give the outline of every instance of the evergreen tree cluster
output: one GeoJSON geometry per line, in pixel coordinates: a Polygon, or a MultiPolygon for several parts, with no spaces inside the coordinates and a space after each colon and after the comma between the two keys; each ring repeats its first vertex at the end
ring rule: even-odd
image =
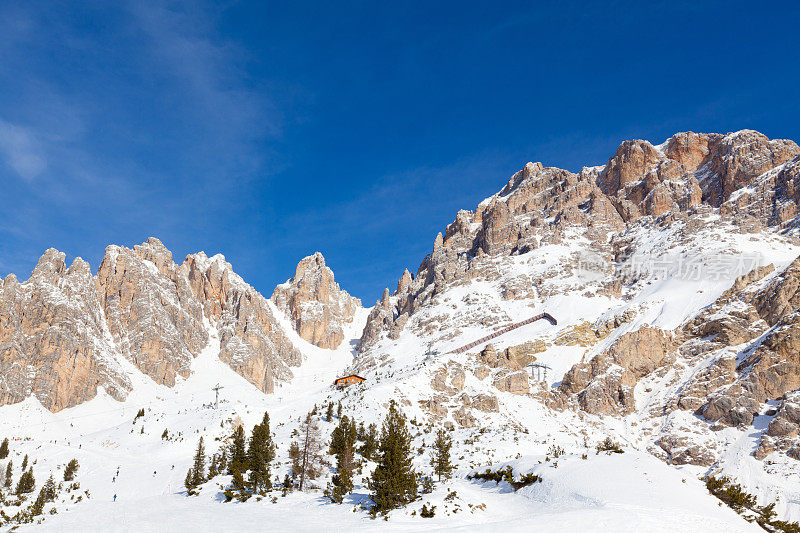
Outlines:
{"type": "MultiPolygon", "coordinates": [[[[426,475],[423,480],[413,469],[412,438],[407,421],[396,402],[392,400],[379,432],[375,424],[365,425],[344,414],[340,402],[335,406],[331,401],[320,410],[315,406],[295,432],[289,450],[292,467],[282,482],[284,492],[296,487],[302,491],[321,474],[323,462],[318,409],[327,421],[339,420],[333,431],[326,451],[336,459],[335,470],[324,494],[333,502],[342,503],[346,495],[353,491],[356,471],[361,471],[357,454],[377,464],[367,483],[374,505],[371,512],[387,514],[390,510],[402,507],[418,498],[420,479],[424,481],[422,490],[431,491],[433,481],[426,475]]],[[[276,457],[276,446],[271,436],[269,414],[265,413],[262,422],[254,426],[248,439],[243,426],[237,425],[229,439],[229,444],[207,461],[204,440],[200,437],[191,468],[186,473],[185,484],[189,494],[196,494],[196,488],[219,474],[226,473],[232,477],[231,484],[225,491],[227,501],[238,499],[244,501],[254,495],[262,496],[272,489],[271,466],[276,457]]],[[[431,462],[434,474],[441,480],[450,478],[454,469],[451,458],[452,439],[446,430],[440,429],[436,434],[431,462]]]]}
{"type": "MultiPolygon", "coordinates": [[[[56,501],[60,487],[55,481],[52,472],[46,481],[41,487],[36,498],[26,507],[22,507],[13,517],[0,512],[0,526],[12,523],[20,524],[33,523],[37,517],[43,514],[47,503],[56,501]]],[[[32,465],[22,471],[13,493],[17,496],[17,501],[13,505],[21,506],[29,494],[34,492],[36,485],[32,465]]],[[[3,486],[8,489],[12,486],[13,470],[13,463],[9,460],[4,471],[5,475],[1,476],[4,480],[3,486]]],[[[67,466],[73,477],[77,469],[77,460],[73,459],[67,466]]],[[[0,492],[0,504],[6,504],[2,492],[0,492]]],[[[50,514],[55,514],[55,507],[50,509],[50,514]]],[[[27,467],[27,460],[23,460],[27,467]]],[[[73,485],[77,488],[77,482],[73,485]]],[[[37,463],[34,459],[33,464],[37,463]]]]}
{"type": "MultiPolygon", "coordinates": [[[[366,428],[363,422],[358,424],[345,415],[339,415],[339,422],[332,432],[329,453],[336,457],[336,471],[324,494],[333,502],[342,503],[344,497],[354,489],[353,479],[358,463],[355,457],[355,451],[368,460],[374,460],[378,463],[368,483],[374,505],[371,512],[384,514],[393,509],[404,506],[417,499],[419,491],[419,477],[413,468],[412,438],[407,425],[407,420],[393,400],[383,422],[380,436],[375,423],[366,428]],[[358,441],[362,442],[361,446],[357,446],[358,441]]],[[[439,429],[433,447],[433,457],[431,463],[435,474],[442,480],[450,478],[454,469],[450,454],[453,443],[451,437],[444,429],[439,429]]],[[[428,477],[424,477],[425,490],[431,492],[433,481],[428,477]]],[[[328,404],[326,415],[332,410],[332,404],[328,404]]]]}
{"type": "Polygon", "coordinates": [[[225,491],[229,502],[233,497],[244,501],[254,494],[263,495],[273,487],[270,477],[271,464],[274,460],[276,448],[271,436],[268,413],[265,413],[261,423],[255,425],[248,441],[243,426],[239,425],[235,428],[231,436],[229,445],[220,452],[212,455],[207,472],[206,467],[207,460],[203,438],[200,438],[194,457],[192,466],[186,474],[185,485],[189,494],[194,494],[197,487],[220,474],[226,473],[232,476],[231,487],[225,491]]]}
{"type": "Polygon", "coordinates": [[[48,479],[42,487],[38,495],[31,508],[31,515],[36,516],[41,515],[47,502],[55,501],[57,489],[52,473],[48,479]]]}
{"type": "Polygon", "coordinates": [[[739,514],[750,514],[763,530],[786,533],[800,533],[800,523],[780,520],[776,520],[775,503],[764,506],[757,506],[757,497],[746,492],[741,485],[735,483],[729,478],[724,476],[720,477],[708,476],[705,480],[706,487],[710,493],[719,499],[739,514]]]}

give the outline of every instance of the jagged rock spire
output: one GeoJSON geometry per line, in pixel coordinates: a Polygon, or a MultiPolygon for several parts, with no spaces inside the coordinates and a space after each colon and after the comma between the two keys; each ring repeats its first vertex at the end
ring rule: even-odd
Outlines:
{"type": "Polygon", "coordinates": [[[344,338],[343,325],[352,321],[356,312],[361,306],[361,300],[351,296],[336,283],[331,269],[327,267],[323,256],[319,251],[312,255],[304,258],[298,263],[294,277],[276,287],[271,298],[275,305],[290,317],[298,334],[304,339],[322,348],[334,349],[338,347],[344,338]]]}

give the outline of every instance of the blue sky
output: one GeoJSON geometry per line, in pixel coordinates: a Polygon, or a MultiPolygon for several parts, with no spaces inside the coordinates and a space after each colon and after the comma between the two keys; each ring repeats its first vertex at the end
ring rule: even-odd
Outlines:
{"type": "Polygon", "coordinates": [[[292,274],[299,258],[321,250],[342,286],[371,305],[385,286],[393,287],[405,267],[413,271],[459,208],[471,209],[529,160],[570,169],[604,163],[624,138],[644,138],[659,143],[676,131],[730,131],[752,127],[772,137],[800,139],[800,9],[795,2],[485,2],[421,3],[333,2],[36,2],[0,2],[0,272],[27,278],[41,253],[50,246],[88,260],[96,271],[107,244],[134,245],[156,235],[172,250],[178,263],[191,251],[222,252],[242,276],[265,295],[292,274]]]}

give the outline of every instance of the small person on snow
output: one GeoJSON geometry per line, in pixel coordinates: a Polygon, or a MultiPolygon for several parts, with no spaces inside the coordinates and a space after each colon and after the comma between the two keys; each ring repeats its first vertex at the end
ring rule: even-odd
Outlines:
{"type": "Polygon", "coordinates": [[[113,496],[113,501],[115,502],[117,498],[117,496],[115,493],[113,496]]]}

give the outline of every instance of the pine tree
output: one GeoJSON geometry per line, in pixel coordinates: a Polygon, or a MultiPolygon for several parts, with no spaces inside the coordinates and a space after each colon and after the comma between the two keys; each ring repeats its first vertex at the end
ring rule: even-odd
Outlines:
{"type": "Polygon", "coordinates": [[[229,456],[227,463],[227,467],[228,473],[232,475],[232,489],[226,492],[229,498],[235,497],[243,502],[248,499],[250,495],[247,482],[245,481],[244,476],[249,467],[246,446],[246,442],[244,428],[239,424],[235,429],[228,448],[229,456]]]}
{"type": "Polygon", "coordinates": [[[244,478],[243,471],[239,469],[234,469],[232,476],[232,486],[233,490],[231,492],[241,501],[246,501],[251,495],[248,489],[247,483],[244,478]]]}
{"type": "Polygon", "coordinates": [[[32,470],[28,470],[23,472],[17,484],[15,492],[17,495],[21,495],[25,493],[29,493],[34,491],[35,485],[35,481],[32,470]]]}
{"type": "Polygon", "coordinates": [[[272,488],[270,477],[270,463],[275,459],[275,447],[270,434],[269,415],[265,412],[262,423],[254,426],[247,453],[250,470],[249,482],[252,490],[259,494],[263,494],[272,488]]]}
{"type": "Polygon", "coordinates": [[[184,485],[188,492],[191,493],[195,487],[193,483],[193,479],[194,477],[193,473],[192,468],[189,468],[186,475],[184,482],[184,485]]]}
{"type": "Polygon", "coordinates": [[[5,438],[0,445],[0,459],[4,459],[8,456],[9,452],[9,442],[8,438],[5,438]]]}
{"type": "Polygon", "coordinates": [[[205,450],[203,442],[203,438],[201,435],[193,461],[191,481],[192,486],[196,487],[205,482],[205,450]]]}
{"type": "Polygon", "coordinates": [[[337,407],[337,418],[341,418],[342,416],[342,406],[341,401],[339,401],[337,407]]]}
{"type": "Polygon", "coordinates": [[[236,427],[232,436],[232,441],[229,447],[228,473],[233,474],[236,470],[243,472],[247,470],[247,462],[245,436],[243,427],[241,425],[236,427]]]}
{"type": "Polygon", "coordinates": [[[351,421],[346,415],[341,418],[337,427],[332,431],[329,452],[332,455],[338,456],[347,444],[352,448],[355,448],[357,430],[354,421],[351,421]]]}
{"type": "Polygon", "coordinates": [[[77,459],[71,459],[67,465],[64,472],[64,481],[72,481],[74,478],[79,466],[77,459]]]}
{"type": "Polygon", "coordinates": [[[306,481],[315,479],[319,475],[318,468],[321,460],[320,453],[322,448],[319,437],[319,430],[316,417],[309,413],[301,426],[300,437],[300,442],[297,447],[298,458],[293,461],[293,471],[296,466],[299,477],[299,483],[298,488],[302,491],[306,485],[306,481]]]}
{"type": "Polygon", "coordinates": [[[227,466],[227,450],[223,448],[218,460],[217,469],[218,473],[226,472],[227,466]]]}
{"type": "Polygon", "coordinates": [[[24,457],[22,465],[22,469],[23,471],[27,469],[28,463],[28,457],[27,453],[24,457]]]}
{"type": "Polygon", "coordinates": [[[359,448],[359,452],[365,459],[372,460],[377,452],[379,443],[378,440],[377,428],[374,423],[369,425],[368,429],[365,433],[363,445],[359,448]]]}
{"type": "Polygon", "coordinates": [[[435,451],[431,463],[434,469],[434,473],[438,475],[439,482],[443,478],[449,479],[454,468],[451,463],[450,452],[452,445],[452,440],[446,430],[440,428],[437,432],[437,436],[434,445],[435,451]]]}
{"type": "Polygon", "coordinates": [[[297,441],[293,441],[290,445],[289,450],[289,456],[291,460],[292,464],[292,476],[293,478],[299,475],[302,467],[301,452],[299,443],[297,441]]]}
{"type": "Polygon", "coordinates": [[[209,467],[208,476],[209,480],[215,478],[219,473],[218,460],[218,456],[215,452],[212,456],[211,462],[209,467]]]}
{"type": "Polygon", "coordinates": [[[37,516],[42,514],[46,500],[46,490],[44,486],[43,486],[38,495],[30,510],[32,516],[37,516]]]}
{"type": "Polygon", "coordinates": [[[13,464],[12,460],[9,460],[6,468],[5,475],[5,480],[4,485],[6,488],[10,488],[12,484],[13,468],[13,464]]]}
{"type": "Polygon", "coordinates": [[[380,459],[370,481],[370,487],[373,492],[371,497],[375,504],[375,512],[383,512],[406,505],[416,498],[418,490],[416,475],[412,467],[411,436],[406,426],[406,420],[394,400],[390,404],[389,410],[383,424],[379,449],[380,459]]]}
{"type": "Polygon", "coordinates": [[[55,500],[56,496],[57,489],[52,473],[51,474],[48,479],[43,486],[42,489],[44,492],[46,501],[51,502],[55,500]]]}
{"type": "Polygon", "coordinates": [[[331,484],[326,492],[329,498],[336,503],[342,503],[344,496],[352,492],[354,487],[353,480],[353,472],[355,467],[354,450],[354,446],[350,441],[345,441],[342,449],[337,456],[337,472],[332,478],[331,484]]]}
{"type": "Polygon", "coordinates": [[[326,411],[326,419],[329,423],[332,419],[333,415],[333,406],[332,402],[329,402],[326,411]]]}

